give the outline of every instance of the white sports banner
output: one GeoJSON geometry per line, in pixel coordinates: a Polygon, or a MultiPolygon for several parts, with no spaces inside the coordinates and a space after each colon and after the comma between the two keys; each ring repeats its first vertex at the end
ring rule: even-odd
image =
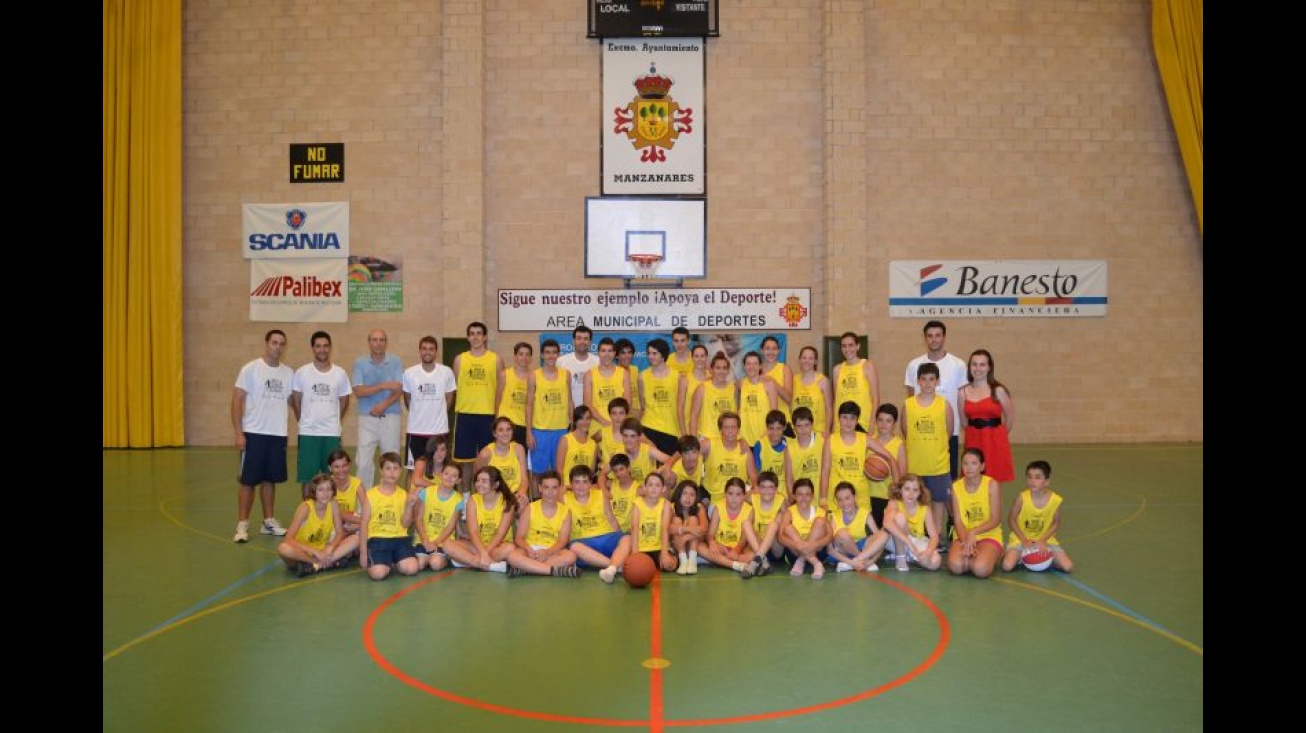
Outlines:
{"type": "Polygon", "coordinates": [[[632,289],[590,290],[537,290],[501,289],[498,293],[498,331],[531,331],[570,330],[582,324],[597,330],[651,331],[666,332],[682,325],[694,332],[705,331],[784,330],[810,329],[811,292],[809,288],[641,288],[632,289]]]}
{"type": "Polygon", "coordinates": [[[246,259],[340,258],[347,258],[349,254],[349,202],[327,202],[323,203],[244,204],[242,214],[242,250],[246,259]]]}
{"type": "Polygon", "coordinates": [[[304,259],[300,260],[252,260],[250,283],[250,321],[301,322],[346,322],[348,316],[347,259],[304,259]]]}
{"type": "Polygon", "coordinates": [[[1104,260],[1021,261],[927,261],[894,261],[890,263],[890,316],[903,318],[948,317],[1059,317],[1106,316],[1108,303],[1108,266],[1104,260]]]}
{"type": "Polygon", "coordinates": [[[608,38],[603,40],[603,89],[600,128],[602,132],[602,194],[701,194],[705,192],[705,149],[704,38],[608,38]]]}

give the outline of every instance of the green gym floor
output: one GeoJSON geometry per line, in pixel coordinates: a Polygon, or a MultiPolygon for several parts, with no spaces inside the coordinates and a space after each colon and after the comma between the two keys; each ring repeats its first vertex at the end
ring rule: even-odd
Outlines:
{"type": "MultiPolygon", "coordinates": [[[[734,572],[704,567],[697,576],[663,575],[645,590],[604,584],[593,571],[574,579],[507,576],[463,570],[371,581],[356,568],[297,579],[276,556],[276,538],[257,534],[258,503],[249,544],[234,545],[237,458],[234,449],[104,450],[103,725],[104,731],[509,731],[516,733],[684,728],[751,731],[1194,731],[1203,728],[1203,445],[1016,445],[1015,465],[1042,458],[1053,465],[1052,487],[1065,497],[1060,538],[1076,564],[1075,573],[999,572],[988,580],[888,567],[876,573],[827,573],[825,579],[790,578],[784,570],[745,582],[734,572]]],[[[288,525],[299,491],[287,483],[278,487],[277,517],[288,525]]],[[[1003,515],[1018,491],[1003,486],[1003,515]]]]}

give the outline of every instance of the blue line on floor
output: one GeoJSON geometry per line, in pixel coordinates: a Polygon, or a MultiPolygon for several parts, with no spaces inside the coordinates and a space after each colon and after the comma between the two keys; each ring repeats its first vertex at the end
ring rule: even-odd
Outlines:
{"type": "Polygon", "coordinates": [[[260,569],[228,586],[209,598],[203,600],[171,618],[164,621],[143,634],[147,635],[201,611],[221,598],[265,573],[279,566],[284,567],[284,561],[277,559],[260,569]]]}
{"type": "Polygon", "coordinates": [[[1122,613],[1163,632],[1179,638],[1179,635],[1115,601],[1104,594],[1090,587],[1067,574],[1058,571],[1057,574],[1066,581],[1104,602],[1122,613]]]}

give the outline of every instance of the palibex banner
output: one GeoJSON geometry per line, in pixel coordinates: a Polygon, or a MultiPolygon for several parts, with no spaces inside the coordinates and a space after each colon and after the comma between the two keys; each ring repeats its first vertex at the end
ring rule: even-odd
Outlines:
{"type": "Polygon", "coordinates": [[[1107,311],[1107,262],[1098,260],[1030,261],[1026,260],[968,261],[923,261],[894,261],[890,263],[890,316],[910,318],[935,317],[1056,317],[1105,316],[1107,311]]]}
{"type": "Polygon", "coordinates": [[[247,204],[243,207],[241,244],[244,257],[250,261],[250,321],[312,322],[346,322],[348,314],[349,208],[347,202],[323,203],[247,204]]]}

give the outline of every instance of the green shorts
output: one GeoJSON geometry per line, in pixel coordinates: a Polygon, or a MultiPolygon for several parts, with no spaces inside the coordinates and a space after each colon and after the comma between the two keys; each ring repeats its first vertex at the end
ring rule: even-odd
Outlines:
{"type": "Polygon", "coordinates": [[[300,435],[298,439],[297,474],[297,481],[302,484],[309,481],[314,475],[320,472],[328,473],[327,463],[328,455],[334,450],[341,447],[341,438],[337,436],[306,436],[300,435]]]}

